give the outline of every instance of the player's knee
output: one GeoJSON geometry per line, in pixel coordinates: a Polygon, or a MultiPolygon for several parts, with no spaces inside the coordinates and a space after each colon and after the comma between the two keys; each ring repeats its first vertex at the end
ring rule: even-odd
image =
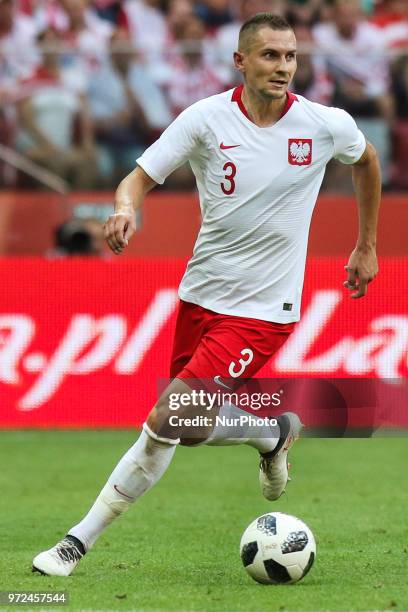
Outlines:
{"type": "Polygon", "coordinates": [[[189,407],[181,407],[173,410],[169,401],[165,398],[158,401],[149,415],[148,419],[148,423],[154,431],[163,426],[170,426],[177,427],[177,424],[187,418],[190,413],[189,407]]]}
{"type": "Polygon", "coordinates": [[[147,427],[146,430],[149,435],[155,440],[165,442],[169,442],[173,441],[177,443],[180,436],[180,428],[176,426],[171,417],[175,414],[170,409],[168,401],[164,398],[160,398],[150,413],[146,422],[147,427]]]}
{"type": "Polygon", "coordinates": [[[167,428],[171,425],[171,416],[178,415],[184,414],[185,410],[184,406],[180,405],[177,399],[180,398],[181,393],[185,393],[191,391],[183,382],[176,379],[170,383],[170,384],[157,401],[148,418],[147,423],[150,428],[154,433],[158,434],[160,429],[167,428]]]}
{"type": "Polygon", "coordinates": [[[155,433],[157,433],[158,425],[162,422],[164,415],[163,409],[160,404],[156,404],[150,412],[147,419],[147,424],[151,430],[155,433]]]}
{"type": "Polygon", "coordinates": [[[192,397],[190,402],[188,397],[192,390],[183,380],[174,379],[159,399],[150,414],[147,421],[147,425],[157,438],[155,439],[167,439],[180,441],[181,444],[190,446],[201,443],[207,439],[211,433],[211,428],[207,422],[209,419],[205,406],[200,405],[193,401],[192,397]]]}
{"type": "Polygon", "coordinates": [[[164,399],[158,402],[153,409],[148,417],[147,424],[158,439],[166,440],[170,439],[175,440],[179,440],[181,445],[192,446],[204,442],[209,436],[211,432],[211,428],[198,422],[200,414],[196,414],[189,406],[184,407],[180,406],[177,410],[172,410],[168,402],[164,399]]]}

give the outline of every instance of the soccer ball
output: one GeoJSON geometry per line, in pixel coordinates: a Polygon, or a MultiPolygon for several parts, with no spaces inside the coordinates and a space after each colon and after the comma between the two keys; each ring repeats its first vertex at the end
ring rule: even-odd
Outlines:
{"type": "Polygon", "coordinates": [[[263,584],[290,584],[299,581],[308,573],[312,566],[316,555],[316,544],[313,534],[306,524],[294,516],[278,512],[265,514],[254,520],[247,528],[243,534],[240,544],[241,559],[246,570],[253,579],[263,584]]]}

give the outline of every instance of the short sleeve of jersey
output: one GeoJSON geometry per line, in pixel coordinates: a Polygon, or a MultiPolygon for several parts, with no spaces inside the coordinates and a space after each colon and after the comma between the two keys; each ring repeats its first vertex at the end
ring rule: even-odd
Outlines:
{"type": "Polygon", "coordinates": [[[332,107],[329,119],[329,126],[334,142],[334,158],[346,164],[352,164],[356,162],[361,158],[366,146],[366,141],[364,135],[358,128],[353,118],[344,110],[332,107]]]}
{"type": "Polygon", "coordinates": [[[200,135],[202,126],[201,114],[198,108],[198,104],[194,104],[182,112],[170,125],[162,134],[136,161],[139,166],[158,184],[163,184],[166,178],[176,169],[188,160],[199,146],[201,139],[200,135]]]}

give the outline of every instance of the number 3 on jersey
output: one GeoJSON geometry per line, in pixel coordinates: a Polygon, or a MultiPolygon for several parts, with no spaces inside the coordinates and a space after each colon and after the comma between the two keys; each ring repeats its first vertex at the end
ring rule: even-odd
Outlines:
{"type": "Polygon", "coordinates": [[[225,195],[231,195],[235,190],[235,183],[234,178],[236,175],[237,170],[236,165],[232,162],[226,162],[223,167],[225,173],[224,178],[226,182],[221,182],[221,189],[225,195]]]}

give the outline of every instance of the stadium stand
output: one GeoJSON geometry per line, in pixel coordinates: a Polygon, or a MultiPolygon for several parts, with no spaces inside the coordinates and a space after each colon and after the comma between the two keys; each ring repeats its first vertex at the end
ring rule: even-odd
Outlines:
{"type": "MultiPolygon", "coordinates": [[[[384,186],[389,189],[407,189],[405,168],[407,164],[406,138],[408,106],[408,3],[404,0],[226,0],[29,0],[0,0],[0,101],[0,144],[66,180],[71,187],[113,188],[119,178],[131,168],[138,153],[152,142],[180,111],[197,100],[224,90],[239,82],[239,74],[233,69],[232,56],[240,24],[254,12],[269,11],[286,16],[294,27],[299,43],[299,69],[292,89],[317,102],[343,107],[354,115],[361,128],[378,149],[383,169],[384,186]],[[46,115],[55,119],[45,125],[40,118],[46,115]]],[[[10,163],[0,165],[0,181],[3,186],[27,186],[27,180],[10,163]]],[[[333,173],[329,170],[324,187],[330,190],[350,190],[350,179],[338,169],[333,173]]],[[[192,180],[188,170],[182,169],[178,177],[166,185],[167,189],[191,188],[192,180]]]]}

